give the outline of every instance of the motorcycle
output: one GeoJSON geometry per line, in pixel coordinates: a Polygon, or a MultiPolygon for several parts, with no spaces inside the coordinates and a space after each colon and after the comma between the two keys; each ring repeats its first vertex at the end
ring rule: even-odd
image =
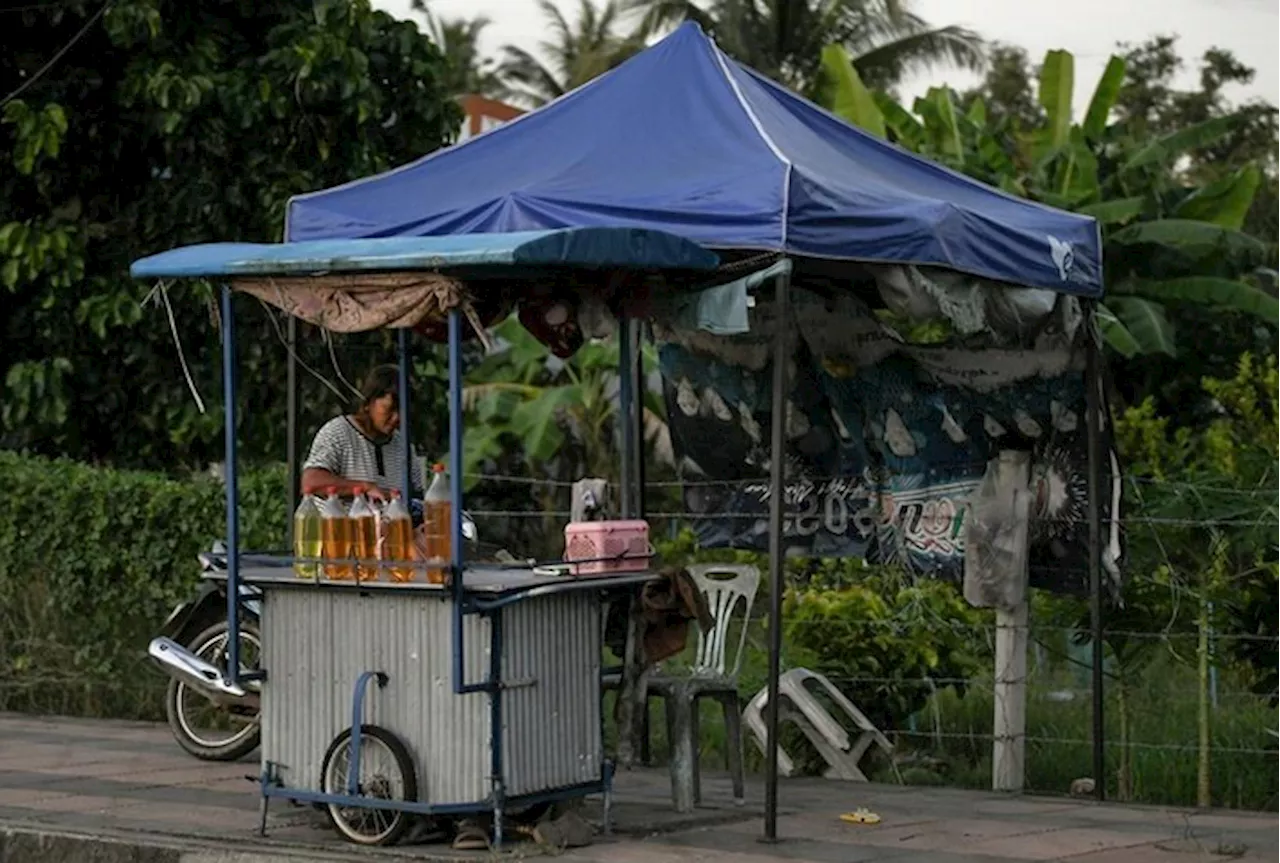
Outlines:
{"type": "MultiPolygon", "coordinates": [[[[148,653],[170,677],[165,696],[166,718],[177,743],[190,754],[205,761],[235,761],[256,749],[261,739],[258,718],[260,689],[257,680],[235,685],[225,678],[230,633],[228,632],[226,582],[209,578],[214,573],[225,572],[226,551],[222,543],[215,543],[211,553],[198,554],[203,579],[194,597],[177,605],[162,625],[159,633],[150,643],[148,653]]],[[[242,673],[256,670],[261,652],[260,628],[261,592],[250,585],[239,585],[239,662],[242,673]]]]}
{"type": "MultiPolygon", "coordinates": [[[[257,680],[243,680],[243,676],[258,670],[261,654],[261,591],[250,585],[239,584],[239,663],[243,682],[235,684],[226,677],[229,635],[226,581],[209,577],[226,569],[226,547],[217,541],[210,552],[198,554],[203,579],[194,597],[175,606],[148,647],[148,654],[170,678],[165,697],[166,716],[174,738],[186,752],[204,761],[236,761],[253,751],[260,743],[259,716],[261,685],[257,680]]],[[[463,533],[471,558],[481,549],[474,520],[463,512],[463,533]]],[[[498,549],[494,559],[512,562],[511,556],[498,549]]]]}

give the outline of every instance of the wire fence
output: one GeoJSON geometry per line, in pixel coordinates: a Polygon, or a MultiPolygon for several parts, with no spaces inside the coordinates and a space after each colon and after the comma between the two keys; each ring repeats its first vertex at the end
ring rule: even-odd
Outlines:
{"type": "MultiPolygon", "coordinates": [[[[1266,810],[1277,809],[1275,684],[1248,662],[1247,655],[1276,656],[1275,623],[1266,631],[1236,631],[1223,611],[1247,573],[1220,573],[1219,608],[1200,617],[1209,596],[1202,579],[1215,537],[1277,531],[1276,489],[1244,489],[1125,476],[1123,505],[1117,519],[1126,539],[1126,589],[1104,619],[1103,717],[1108,797],[1189,806],[1197,801],[1199,754],[1205,749],[1214,804],[1266,810]],[[1214,501],[1214,508],[1154,511],[1142,504],[1157,490],[1169,500],[1214,501]]],[[[820,672],[894,742],[893,756],[869,755],[865,768],[875,779],[991,788],[993,750],[1005,735],[1006,700],[1000,692],[1010,684],[1025,688],[1025,782],[1029,791],[1068,794],[1077,780],[1092,777],[1093,734],[1092,645],[1085,599],[1039,594],[1033,598],[1026,675],[996,682],[994,658],[997,630],[993,613],[965,607],[954,589],[948,603],[875,578],[876,568],[849,560],[836,584],[809,585],[800,561],[788,561],[790,590],[879,592],[876,602],[837,604],[835,615],[819,619],[801,614],[804,604],[789,607],[784,618],[783,669],[802,667],[820,672]],[[919,645],[936,648],[920,655],[919,645]]],[[[482,531],[520,532],[520,523],[537,524],[540,538],[547,542],[546,526],[568,519],[571,482],[485,475],[472,478],[480,489],[507,486],[538,489],[530,508],[470,509],[482,531]]],[[[707,518],[764,521],[766,513],[697,513],[680,506],[689,490],[734,491],[745,483],[704,480],[681,482],[664,480],[646,483],[646,512],[660,545],[707,518]]],[[[756,599],[739,683],[745,700],[754,696],[766,685],[767,602],[756,599]]],[[[794,727],[783,738],[801,771],[820,773],[828,766],[794,727]]],[[[703,716],[703,749],[713,755],[723,744],[716,714],[703,716]]],[[[655,704],[650,722],[660,740],[663,717],[655,704]]],[[[545,553],[555,556],[564,547],[553,534],[545,553]]],[[[835,702],[820,698],[835,717],[841,714],[835,702]]],[[[809,478],[810,486],[841,478],[809,478]]],[[[757,760],[763,745],[747,747],[757,760]]],[[[764,572],[766,557],[755,557],[764,572]]]]}
{"type": "MultiPolygon", "coordinates": [[[[872,779],[990,789],[993,750],[1007,738],[1010,721],[1008,688],[1025,688],[1025,778],[1027,790],[1067,795],[1079,779],[1092,777],[1093,728],[1092,649],[1086,602],[1079,596],[1032,595],[1025,674],[996,673],[995,653],[1000,631],[993,612],[970,608],[950,585],[849,560],[833,562],[815,576],[804,560],[788,560],[782,668],[818,671],[891,740],[892,753],[869,752],[861,766],[872,779]]],[[[1261,673],[1276,656],[1275,607],[1265,609],[1271,628],[1244,629],[1237,620],[1244,574],[1227,571],[1216,593],[1206,594],[1199,564],[1212,564],[1212,537],[1275,527],[1276,493],[1164,482],[1163,494],[1184,492],[1192,499],[1214,494],[1242,502],[1237,512],[1182,519],[1126,508],[1118,518],[1128,536],[1126,605],[1109,608],[1104,631],[1104,745],[1108,797],[1187,806],[1196,803],[1201,752],[1205,752],[1214,804],[1264,810],[1277,809],[1275,678],[1261,673]]],[[[22,668],[0,659],[0,709],[162,719],[164,679],[150,667],[137,643],[101,653],[68,648],[59,633],[76,622],[57,619],[57,609],[5,607],[5,630],[24,634],[7,645],[7,655],[28,657],[22,668]]],[[[570,511],[572,482],[483,473],[469,478],[468,507],[486,544],[503,546],[518,558],[553,559],[564,554],[562,529],[570,511]]],[[[747,551],[696,552],[683,532],[704,517],[680,507],[682,485],[663,479],[645,485],[658,550],[685,561],[693,556],[754,561],[767,573],[765,555],[747,551]]],[[[747,628],[738,684],[745,705],[767,685],[768,581],[764,579],[749,616],[734,624],[727,645],[743,626],[747,628]]],[[[820,774],[827,766],[799,729],[787,723],[781,743],[800,773],[820,774]]],[[[701,724],[703,757],[712,762],[725,751],[722,720],[708,708],[701,724]]],[[[655,759],[664,757],[664,713],[655,702],[650,715],[655,759]]],[[[749,766],[759,770],[761,745],[747,743],[749,766]]],[[[1149,480],[1127,478],[1127,492],[1151,488],[1149,480]]],[[[841,707],[819,693],[816,697],[838,719],[841,707]]],[[[666,664],[671,671],[688,662],[692,639],[685,655],[666,664]]]]}

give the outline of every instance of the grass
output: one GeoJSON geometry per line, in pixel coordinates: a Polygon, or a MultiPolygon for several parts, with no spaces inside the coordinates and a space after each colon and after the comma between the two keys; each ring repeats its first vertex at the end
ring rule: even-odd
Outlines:
{"type": "MultiPolygon", "coordinates": [[[[990,677],[971,681],[963,697],[951,688],[941,689],[924,708],[897,729],[884,729],[897,748],[894,760],[869,756],[864,768],[874,781],[984,789],[991,788],[991,740],[994,704],[990,677]]],[[[1195,670],[1166,657],[1148,667],[1131,697],[1132,802],[1186,806],[1195,805],[1197,778],[1197,704],[1195,670]]],[[[1026,790],[1037,794],[1066,795],[1075,779],[1092,776],[1092,707],[1086,670],[1069,666],[1032,663],[1027,705],[1026,790]]],[[[1223,691],[1212,714],[1211,782],[1214,806],[1277,812],[1277,744],[1267,729],[1276,729],[1277,712],[1263,700],[1247,692],[1229,671],[1222,674],[1223,691]]],[[[723,722],[717,704],[705,703],[701,711],[701,748],[704,765],[724,765],[725,745],[723,722]]],[[[1116,693],[1110,684],[1105,706],[1109,799],[1116,800],[1121,751],[1116,693]]],[[[767,662],[763,633],[753,633],[744,659],[740,686],[744,702],[765,685],[767,662]]],[[[819,774],[821,763],[802,736],[784,726],[783,747],[807,773],[819,774]]],[[[651,740],[655,764],[666,754],[665,716],[659,701],[650,705],[651,740]]],[[[762,772],[763,756],[749,735],[745,745],[747,770],[762,772]]]]}
{"type": "MultiPolygon", "coordinates": [[[[1168,658],[1151,665],[1131,695],[1132,800],[1151,804],[1192,805],[1196,798],[1198,708],[1195,671],[1168,658]]],[[[1267,731],[1276,727],[1276,711],[1254,695],[1237,691],[1224,694],[1211,714],[1211,783],[1214,806],[1271,811],[1277,811],[1276,740],[1267,731]]],[[[1079,687],[1078,676],[1058,669],[1034,676],[1029,686],[1027,720],[1027,789],[1052,793],[1066,793],[1074,779],[1092,775],[1092,708],[1090,691],[1079,687]]],[[[950,783],[964,787],[989,787],[993,699],[990,684],[975,686],[963,699],[948,689],[937,696],[941,738],[929,731],[907,745],[923,744],[950,767],[950,783]]],[[[1109,799],[1117,799],[1121,749],[1117,693],[1109,691],[1104,710],[1109,799]]]]}

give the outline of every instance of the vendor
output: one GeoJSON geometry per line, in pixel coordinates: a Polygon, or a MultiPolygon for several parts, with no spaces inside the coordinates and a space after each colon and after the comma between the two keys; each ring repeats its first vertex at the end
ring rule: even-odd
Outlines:
{"type": "MultiPolygon", "coordinates": [[[[363,488],[371,499],[389,499],[393,489],[400,489],[403,481],[404,447],[400,425],[398,371],[395,366],[384,365],[375,368],[367,375],[360,389],[358,405],[354,413],[341,415],[330,420],[317,432],[304,466],[301,481],[301,492],[305,495],[321,495],[329,488],[335,488],[341,496],[352,496],[358,488],[363,488]]],[[[411,459],[411,482],[415,496],[420,497],[425,486],[419,460],[411,459]]]]}

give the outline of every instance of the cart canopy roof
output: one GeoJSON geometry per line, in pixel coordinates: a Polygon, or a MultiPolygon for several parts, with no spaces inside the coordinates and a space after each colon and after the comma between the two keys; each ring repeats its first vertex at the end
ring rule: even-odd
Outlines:
{"type": "Polygon", "coordinates": [[[710,248],[772,251],[825,259],[941,266],[996,280],[1084,296],[1102,295],[1099,227],[1094,219],[1016,198],[916,156],[856,128],[727,57],[696,25],[687,22],[665,39],[609,73],[542,108],[470,140],[385,173],[290,200],[285,236],[294,241],[339,238],[470,234],[596,226],[636,226],[672,232],[710,248]]]}
{"type": "Polygon", "coordinates": [[[134,278],[297,276],[346,272],[433,271],[465,270],[502,272],[510,267],[564,267],[602,269],[713,270],[719,265],[719,256],[681,237],[654,230],[600,227],[434,237],[413,236],[366,239],[332,239],[274,244],[218,243],[182,247],[137,260],[130,267],[134,278]]]}

